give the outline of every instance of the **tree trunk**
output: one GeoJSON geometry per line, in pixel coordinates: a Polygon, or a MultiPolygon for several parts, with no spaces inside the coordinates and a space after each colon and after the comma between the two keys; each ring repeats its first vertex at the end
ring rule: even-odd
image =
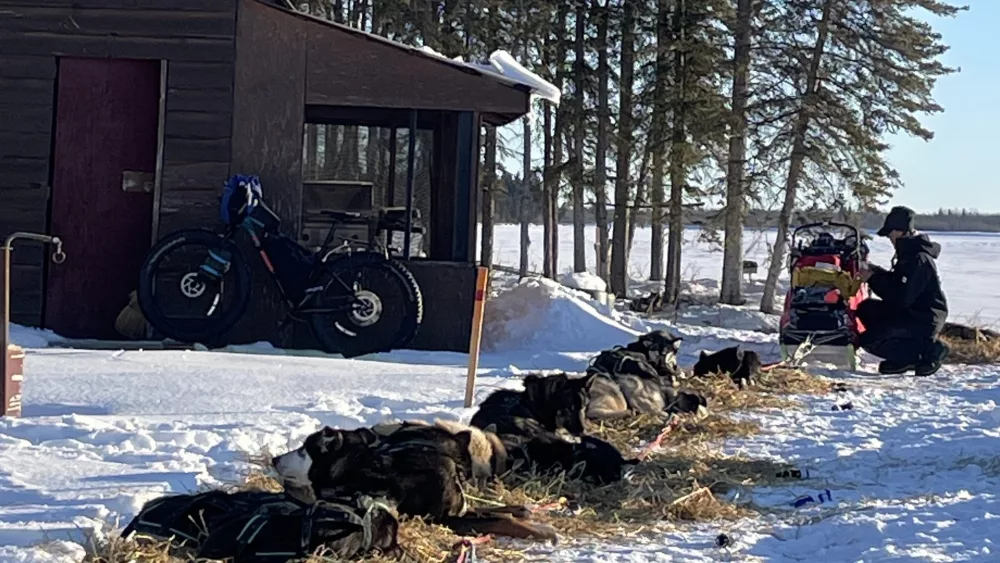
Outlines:
{"type": "Polygon", "coordinates": [[[789,227],[796,200],[798,184],[802,173],[807,150],[806,139],[818,86],[818,74],[828,34],[833,0],[825,0],[821,18],[818,24],[817,36],[806,77],[806,91],[804,92],[802,104],[793,127],[793,143],[785,189],[785,195],[783,205],[779,215],[776,235],[761,303],[760,310],[766,313],[775,313],[775,294],[777,282],[784,265],[784,256],[789,227]]]}
{"type": "Polygon", "coordinates": [[[720,303],[740,306],[746,302],[742,290],[743,234],[744,228],[745,188],[744,183],[746,156],[747,119],[746,108],[749,95],[748,84],[751,49],[752,15],[752,0],[737,0],[737,15],[735,31],[735,43],[729,148],[726,182],[726,202],[724,222],[725,231],[720,303]]]}
{"type": "Polygon", "coordinates": [[[636,0],[623,0],[623,17],[621,27],[621,46],[619,86],[620,98],[619,108],[615,188],[615,200],[611,268],[611,290],[613,294],[623,297],[627,296],[628,282],[628,251],[630,247],[629,222],[629,167],[633,145],[633,97],[635,54],[636,0]]]}
{"type": "Polygon", "coordinates": [[[574,272],[586,272],[585,212],[584,199],[584,135],[585,131],[584,94],[586,86],[585,61],[585,43],[586,3],[578,0],[575,16],[575,58],[573,67],[575,87],[574,98],[574,108],[573,147],[576,164],[572,187],[573,205],[574,265],[574,272]]]}
{"type": "Polygon", "coordinates": [[[671,186],[670,195],[669,228],[665,284],[665,301],[672,304],[677,302],[680,290],[680,279],[683,238],[683,197],[687,176],[687,138],[686,123],[687,99],[686,36],[686,0],[674,0],[673,26],[673,39],[675,43],[673,62],[673,81],[675,90],[672,97],[673,110],[672,115],[673,119],[670,152],[670,178],[671,186]]]}
{"type": "Polygon", "coordinates": [[[522,278],[528,276],[529,266],[529,256],[530,239],[529,230],[532,211],[531,200],[531,183],[532,179],[531,158],[532,133],[529,119],[526,116],[523,120],[523,173],[519,197],[520,245],[520,264],[519,273],[522,278]]]}
{"type": "MultiPolygon", "coordinates": [[[[569,12],[569,2],[561,2],[558,7],[555,33],[556,47],[555,57],[553,62],[556,67],[555,74],[555,85],[561,92],[565,82],[565,62],[567,54],[567,36],[566,31],[569,12]]],[[[550,203],[551,221],[553,226],[551,234],[551,265],[553,276],[559,273],[559,231],[561,214],[560,209],[559,197],[562,187],[562,173],[553,178],[553,189],[550,193],[551,199],[550,203]]],[[[561,166],[564,158],[564,138],[566,127],[567,114],[565,105],[560,105],[555,112],[555,122],[553,134],[553,160],[556,166],[561,166]]]]}
{"type": "Polygon", "coordinates": [[[543,273],[545,277],[553,278],[555,274],[552,262],[552,232],[555,226],[553,225],[552,200],[553,185],[552,170],[554,165],[553,157],[552,112],[550,105],[545,104],[543,111],[543,132],[544,142],[543,149],[544,167],[541,196],[542,202],[543,244],[543,273]]]}
{"type": "Polygon", "coordinates": [[[604,6],[598,7],[597,38],[598,60],[598,127],[597,134],[594,179],[595,209],[595,220],[597,224],[597,247],[596,270],[598,276],[606,282],[610,280],[610,247],[608,223],[607,196],[607,157],[611,124],[609,93],[610,69],[608,57],[609,42],[608,35],[610,18],[608,0],[604,0],[604,6]]]}
{"type": "Polygon", "coordinates": [[[654,106],[651,136],[652,140],[652,175],[650,187],[651,223],[650,280],[659,281],[664,279],[664,263],[663,259],[664,239],[664,225],[667,216],[663,207],[665,197],[664,188],[667,120],[671,95],[669,69],[669,56],[671,44],[670,29],[670,0],[658,0],[657,7],[655,77],[654,106]]]}
{"type": "Polygon", "coordinates": [[[495,127],[486,126],[485,153],[485,173],[481,207],[482,225],[480,261],[481,265],[488,267],[492,267],[494,223],[494,202],[496,179],[497,134],[495,127]]]}

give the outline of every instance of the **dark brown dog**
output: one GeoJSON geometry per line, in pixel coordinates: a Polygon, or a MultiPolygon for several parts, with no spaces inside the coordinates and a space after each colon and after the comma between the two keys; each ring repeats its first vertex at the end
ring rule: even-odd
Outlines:
{"type": "Polygon", "coordinates": [[[563,373],[546,376],[529,375],[524,378],[524,391],[501,390],[493,393],[485,400],[472,418],[470,424],[479,428],[493,428],[498,435],[517,435],[531,437],[543,431],[579,436],[584,434],[585,413],[588,403],[588,391],[593,375],[572,378],[563,373]]]}
{"type": "Polygon", "coordinates": [[[463,432],[453,435],[440,428],[415,425],[380,439],[370,430],[343,431],[326,428],[308,437],[302,447],[274,459],[272,463],[284,482],[300,486],[304,479],[315,497],[322,500],[342,498],[357,494],[389,499],[401,514],[424,517],[458,531],[472,528],[490,533],[549,539],[556,537],[552,529],[535,523],[518,521],[512,522],[508,511],[499,514],[471,511],[467,505],[463,487],[466,475],[471,474],[471,457],[469,451],[471,433],[463,432]]]}
{"type": "Polygon", "coordinates": [[[701,352],[698,360],[693,368],[693,376],[702,377],[715,373],[727,374],[741,389],[748,385],[752,385],[760,374],[761,362],[759,354],[751,350],[744,350],[737,346],[733,346],[711,353],[701,352]]]}
{"type": "Polygon", "coordinates": [[[572,443],[546,431],[509,449],[512,460],[521,462],[523,467],[542,473],[564,471],[584,480],[600,485],[613,483],[621,480],[624,468],[639,463],[639,459],[625,459],[612,444],[593,436],[582,436],[580,443],[572,443]]]}

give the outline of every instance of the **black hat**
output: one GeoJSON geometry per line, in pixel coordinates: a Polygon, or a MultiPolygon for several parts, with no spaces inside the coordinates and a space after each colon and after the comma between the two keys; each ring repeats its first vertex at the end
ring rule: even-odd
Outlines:
{"type": "Polygon", "coordinates": [[[888,236],[890,232],[897,230],[905,233],[913,230],[915,213],[913,210],[903,206],[897,206],[892,208],[886,217],[882,228],[877,231],[877,235],[883,237],[888,236]]]}

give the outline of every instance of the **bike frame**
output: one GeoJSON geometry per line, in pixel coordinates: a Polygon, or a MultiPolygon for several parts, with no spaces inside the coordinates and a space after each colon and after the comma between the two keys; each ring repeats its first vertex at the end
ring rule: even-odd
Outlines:
{"type": "MultiPolygon", "coordinates": [[[[248,234],[252,245],[257,252],[262,262],[282,296],[287,314],[295,321],[303,322],[302,316],[337,313],[351,310],[358,301],[353,295],[335,298],[347,302],[342,305],[331,307],[308,307],[314,296],[326,290],[335,282],[342,284],[344,289],[352,289],[335,274],[324,284],[307,288],[302,301],[297,304],[289,299],[270,258],[263,246],[258,228],[264,224],[252,217],[248,217],[237,227],[229,227],[225,234],[225,239],[232,240],[235,236],[237,231],[242,230],[248,234]]],[[[321,265],[327,262],[328,257],[337,250],[329,251],[321,257],[334,237],[336,222],[331,228],[320,251],[313,254],[319,257],[317,264],[321,265]]],[[[315,282],[317,275],[322,271],[322,267],[316,266],[311,271],[308,279],[315,282]]],[[[264,205],[261,201],[258,205],[264,205]]]]}

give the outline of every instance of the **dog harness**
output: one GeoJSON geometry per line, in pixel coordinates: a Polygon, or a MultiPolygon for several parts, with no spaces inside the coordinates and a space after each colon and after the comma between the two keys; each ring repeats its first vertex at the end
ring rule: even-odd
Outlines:
{"type": "MultiPolygon", "coordinates": [[[[366,553],[371,550],[374,538],[372,527],[373,512],[377,509],[391,511],[386,504],[364,497],[358,501],[365,509],[363,516],[358,516],[351,507],[343,504],[320,501],[308,507],[302,517],[302,526],[300,532],[300,548],[293,552],[257,552],[253,554],[258,557],[304,557],[310,555],[313,533],[316,526],[325,524],[330,527],[345,523],[360,526],[363,536],[361,553],[366,553]],[[319,509],[332,513],[322,517],[316,518],[319,509]]],[[[253,544],[254,540],[270,521],[267,515],[259,514],[249,520],[237,537],[239,554],[253,544]]]]}

